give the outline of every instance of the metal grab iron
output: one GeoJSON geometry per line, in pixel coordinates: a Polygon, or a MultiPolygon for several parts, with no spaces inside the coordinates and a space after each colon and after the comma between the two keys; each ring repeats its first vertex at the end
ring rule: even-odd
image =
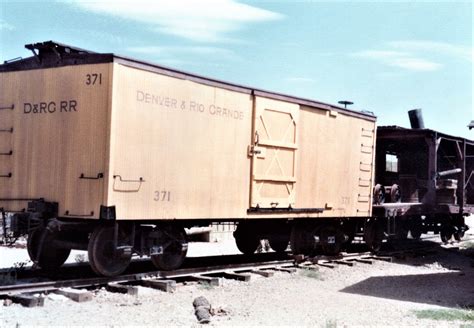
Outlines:
{"type": "Polygon", "coordinates": [[[96,177],[91,177],[85,176],[82,172],[79,178],[80,179],[97,180],[103,178],[104,178],[104,174],[102,173],[98,173],[96,177]]]}
{"type": "Polygon", "coordinates": [[[14,106],[15,107],[13,103],[11,106],[2,106],[1,105],[0,110],[14,110],[14,106]]]}

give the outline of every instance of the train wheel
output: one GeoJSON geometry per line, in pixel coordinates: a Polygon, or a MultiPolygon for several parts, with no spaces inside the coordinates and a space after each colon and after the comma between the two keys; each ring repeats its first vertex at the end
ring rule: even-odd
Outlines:
{"type": "Polygon", "coordinates": [[[236,245],[239,250],[239,251],[246,255],[250,255],[254,253],[257,249],[259,245],[260,241],[258,237],[252,234],[247,234],[249,235],[245,235],[235,236],[236,245]]]}
{"type": "Polygon", "coordinates": [[[446,243],[450,241],[453,235],[453,234],[450,228],[448,227],[443,227],[440,232],[440,237],[442,241],[442,242],[446,243]]]}
{"type": "Polygon", "coordinates": [[[260,241],[257,237],[249,235],[247,237],[243,236],[235,237],[236,244],[239,251],[246,255],[250,255],[254,253],[257,249],[260,241]]]}
{"type": "Polygon", "coordinates": [[[395,184],[393,184],[390,191],[390,197],[391,203],[397,203],[401,202],[401,191],[399,185],[395,184]]]}
{"type": "Polygon", "coordinates": [[[234,232],[234,236],[237,247],[239,251],[246,255],[251,255],[256,251],[260,244],[260,239],[255,230],[256,229],[252,229],[252,226],[244,223],[240,223],[237,227],[236,231],[234,232]]]}
{"type": "Polygon", "coordinates": [[[348,250],[350,248],[353,241],[355,237],[355,235],[354,233],[350,233],[345,235],[347,237],[343,238],[346,240],[342,243],[341,250],[347,251],[345,250],[348,250]]]}
{"type": "Polygon", "coordinates": [[[169,230],[165,230],[162,235],[163,236],[160,240],[163,253],[161,254],[151,256],[151,261],[158,269],[167,271],[176,269],[180,267],[184,261],[186,257],[188,246],[186,238],[186,234],[183,228],[172,227],[169,230]]]}
{"type": "Polygon", "coordinates": [[[418,240],[420,239],[421,235],[422,234],[421,229],[417,228],[419,227],[415,227],[410,230],[410,234],[413,239],[418,240]]]}
{"type": "Polygon", "coordinates": [[[44,228],[37,228],[29,233],[27,241],[27,249],[30,259],[34,262],[41,268],[47,270],[57,269],[66,261],[70,254],[71,250],[69,249],[59,248],[53,243],[58,237],[58,233],[51,232],[44,228]]]}
{"type": "Polygon", "coordinates": [[[274,251],[278,253],[282,253],[285,252],[288,247],[290,237],[286,235],[274,235],[269,237],[269,240],[270,246],[274,251]]]}
{"type": "Polygon", "coordinates": [[[397,223],[395,230],[396,236],[397,239],[401,240],[405,240],[408,238],[409,228],[409,224],[406,220],[402,219],[400,219],[396,221],[397,223]]]}
{"type": "MultiPolygon", "coordinates": [[[[115,276],[121,274],[128,266],[131,260],[131,252],[125,251],[121,252],[115,249],[114,238],[115,226],[108,226],[99,226],[95,228],[90,238],[88,246],[88,256],[90,265],[94,272],[100,275],[107,276],[115,276]]],[[[124,231],[119,228],[118,233],[118,239],[117,244],[120,245],[120,241],[126,238],[124,231]]]]}
{"type": "Polygon", "coordinates": [[[410,234],[412,238],[417,240],[420,239],[422,232],[422,223],[420,218],[417,218],[413,220],[410,226],[410,234]]]}
{"type": "Polygon", "coordinates": [[[457,231],[453,233],[453,236],[456,241],[461,241],[464,237],[464,230],[458,229],[457,231]]]}
{"type": "Polygon", "coordinates": [[[291,248],[293,255],[301,255],[299,254],[307,255],[313,252],[315,248],[315,242],[313,232],[314,228],[309,227],[308,225],[295,223],[292,228],[290,238],[291,248]]]}
{"type": "Polygon", "coordinates": [[[336,227],[332,225],[325,225],[320,229],[319,233],[321,245],[322,250],[324,255],[337,255],[340,251],[344,241],[344,235],[342,231],[336,227]]]}
{"type": "Polygon", "coordinates": [[[381,248],[384,236],[384,228],[382,220],[369,219],[366,223],[364,231],[364,239],[367,245],[372,252],[378,252],[381,248]]]}
{"type": "Polygon", "coordinates": [[[383,186],[379,184],[376,184],[373,191],[373,201],[374,205],[379,205],[385,203],[385,191],[383,186]]]}
{"type": "Polygon", "coordinates": [[[345,220],[344,224],[343,225],[343,236],[344,240],[341,249],[344,250],[348,250],[353,241],[354,240],[357,229],[357,223],[352,220],[345,220]]]}

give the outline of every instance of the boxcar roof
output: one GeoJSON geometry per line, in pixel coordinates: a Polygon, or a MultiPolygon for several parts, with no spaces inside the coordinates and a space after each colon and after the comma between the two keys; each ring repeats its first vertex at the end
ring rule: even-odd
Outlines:
{"type": "Polygon", "coordinates": [[[406,128],[398,126],[378,126],[377,129],[377,138],[407,138],[414,137],[412,138],[422,137],[435,136],[450,140],[457,141],[461,142],[466,141],[466,143],[474,145],[474,140],[467,139],[462,137],[449,135],[435,130],[429,129],[416,129],[406,128]]]}
{"type": "Polygon", "coordinates": [[[25,47],[33,52],[34,56],[26,58],[22,58],[6,61],[0,65],[0,72],[7,72],[77,65],[104,63],[116,63],[173,77],[183,79],[230,90],[268,98],[297,103],[301,105],[335,111],[372,121],[376,121],[376,116],[371,112],[350,110],[339,106],[305,98],[288,95],[281,93],[273,92],[206,77],[160,65],[153,63],[130,58],[110,53],[97,53],[87,50],[63,44],[53,41],[48,41],[25,45],[25,47]]]}

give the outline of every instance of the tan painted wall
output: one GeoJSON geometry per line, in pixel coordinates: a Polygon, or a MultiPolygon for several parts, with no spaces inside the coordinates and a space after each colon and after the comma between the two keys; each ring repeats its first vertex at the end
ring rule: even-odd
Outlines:
{"type": "MultiPolygon", "coordinates": [[[[12,178],[0,178],[0,198],[42,198],[60,203],[59,214],[98,219],[100,205],[115,206],[118,219],[185,219],[268,218],[343,216],[366,216],[370,214],[374,132],[375,122],[325,110],[301,107],[297,104],[259,97],[145,71],[115,63],[74,66],[0,74],[0,107],[15,104],[15,110],[0,110],[0,130],[14,128],[14,133],[0,132],[0,152],[14,151],[11,156],[0,155],[0,175],[12,172],[12,178]],[[323,214],[289,214],[261,215],[247,214],[247,208],[258,205],[262,207],[327,208],[323,214]],[[42,113],[24,113],[30,110],[29,104],[47,104],[42,113]],[[97,180],[78,179],[81,174],[92,177],[104,172],[104,178],[97,180]],[[61,101],[74,105],[76,110],[61,111],[61,101]],[[88,74],[101,74],[100,83],[88,81],[88,74]]],[[[0,203],[0,205],[12,210],[24,208],[26,203],[0,203]]]]}
{"type": "Polygon", "coordinates": [[[257,97],[255,103],[252,96],[115,64],[114,77],[111,152],[108,205],[116,205],[118,217],[122,219],[240,218],[287,217],[301,217],[309,214],[247,215],[249,206],[311,208],[327,208],[323,214],[313,214],[309,216],[365,216],[370,214],[373,137],[368,138],[362,135],[374,133],[374,122],[325,110],[301,109],[297,104],[257,97]],[[232,116],[216,115],[216,107],[232,110],[232,116]],[[249,157],[249,145],[260,153],[249,157]],[[368,147],[369,153],[362,152],[362,144],[368,147]],[[361,162],[369,165],[361,170],[361,162]]]}
{"type": "Polygon", "coordinates": [[[371,214],[371,183],[373,172],[373,166],[375,122],[372,122],[325,110],[316,110],[303,107],[300,111],[299,148],[298,157],[299,169],[298,174],[296,207],[317,207],[326,208],[323,216],[366,216],[371,214]]]}
{"type": "MultiPolygon", "coordinates": [[[[13,128],[13,133],[0,132],[0,152],[12,150],[12,156],[0,156],[0,175],[12,172],[12,178],[0,178],[0,198],[44,198],[49,201],[55,201],[60,203],[59,214],[79,214],[88,217],[97,217],[99,207],[103,200],[104,179],[96,180],[87,180],[79,179],[80,175],[93,176],[106,171],[107,120],[109,104],[109,72],[110,64],[100,64],[0,73],[0,107],[14,105],[14,110],[0,110],[0,130],[13,128]],[[88,84],[88,74],[99,74],[94,84],[92,75],[88,84]]],[[[26,207],[26,202],[0,202],[0,206],[12,210],[20,210],[26,207]]]]}
{"type": "Polygon", "coordinates": [[[298,150],[299,104],[290,103],[256,96],[254,107],[253,145],[251,206],[282,208],[295,207],[296,193],[295,185],[297,181],[296,173],[298,169],[297,156],[298,150]]]}
{"type": "Polygon", "coordinates": [[[250,143],[251,133],[252,104],[250,95],[229,91],[219,88],[201,85],[190,81],[177,79],[114,64],[114,79],[110,176],[108,204],[117,206],[117,214],[121,219],[182,218],[235,218],[245,216],[249,201],[250,175],[250,161],[247,155],[247,148],[250,143]],[[113,175],[120,175],[123,180],[138,180],[142,178],[144,182],[121,182],[118,177],[113,180],[113,175]]]}

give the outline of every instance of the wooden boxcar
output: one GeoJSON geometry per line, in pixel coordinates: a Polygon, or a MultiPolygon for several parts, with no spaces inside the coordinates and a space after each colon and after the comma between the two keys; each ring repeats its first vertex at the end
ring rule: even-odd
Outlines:
{"type": "Polygon", "coordinates": [[[235,237],[239,248],[246,254],[255,251],[259,238],[269,238],[274,249],[285,250],[292,234],[292,248],[300,252],[314,248],[312,240],[336,249],[345,240],[341,220],[348,218],[366,218],[371,216],[375,126],[375,118],[372,113],[357,112],[315,101],[280,94],[211,79],[112,54],[99,54],[49,41],[26,46],[35,56],[0,64],[0,206],[6,211],[19,211],[15,225],[19,231],[28,220],[30,257],[42,267],[53,268],[63,263],[71,249],[88,249],[91,266],[99,274],[116,275],[125,269],[132,254],[149,255],[159,268],[170,269],[180,266],[187,249],[183,228],[213,222],[239,222],[235,237]]]}

